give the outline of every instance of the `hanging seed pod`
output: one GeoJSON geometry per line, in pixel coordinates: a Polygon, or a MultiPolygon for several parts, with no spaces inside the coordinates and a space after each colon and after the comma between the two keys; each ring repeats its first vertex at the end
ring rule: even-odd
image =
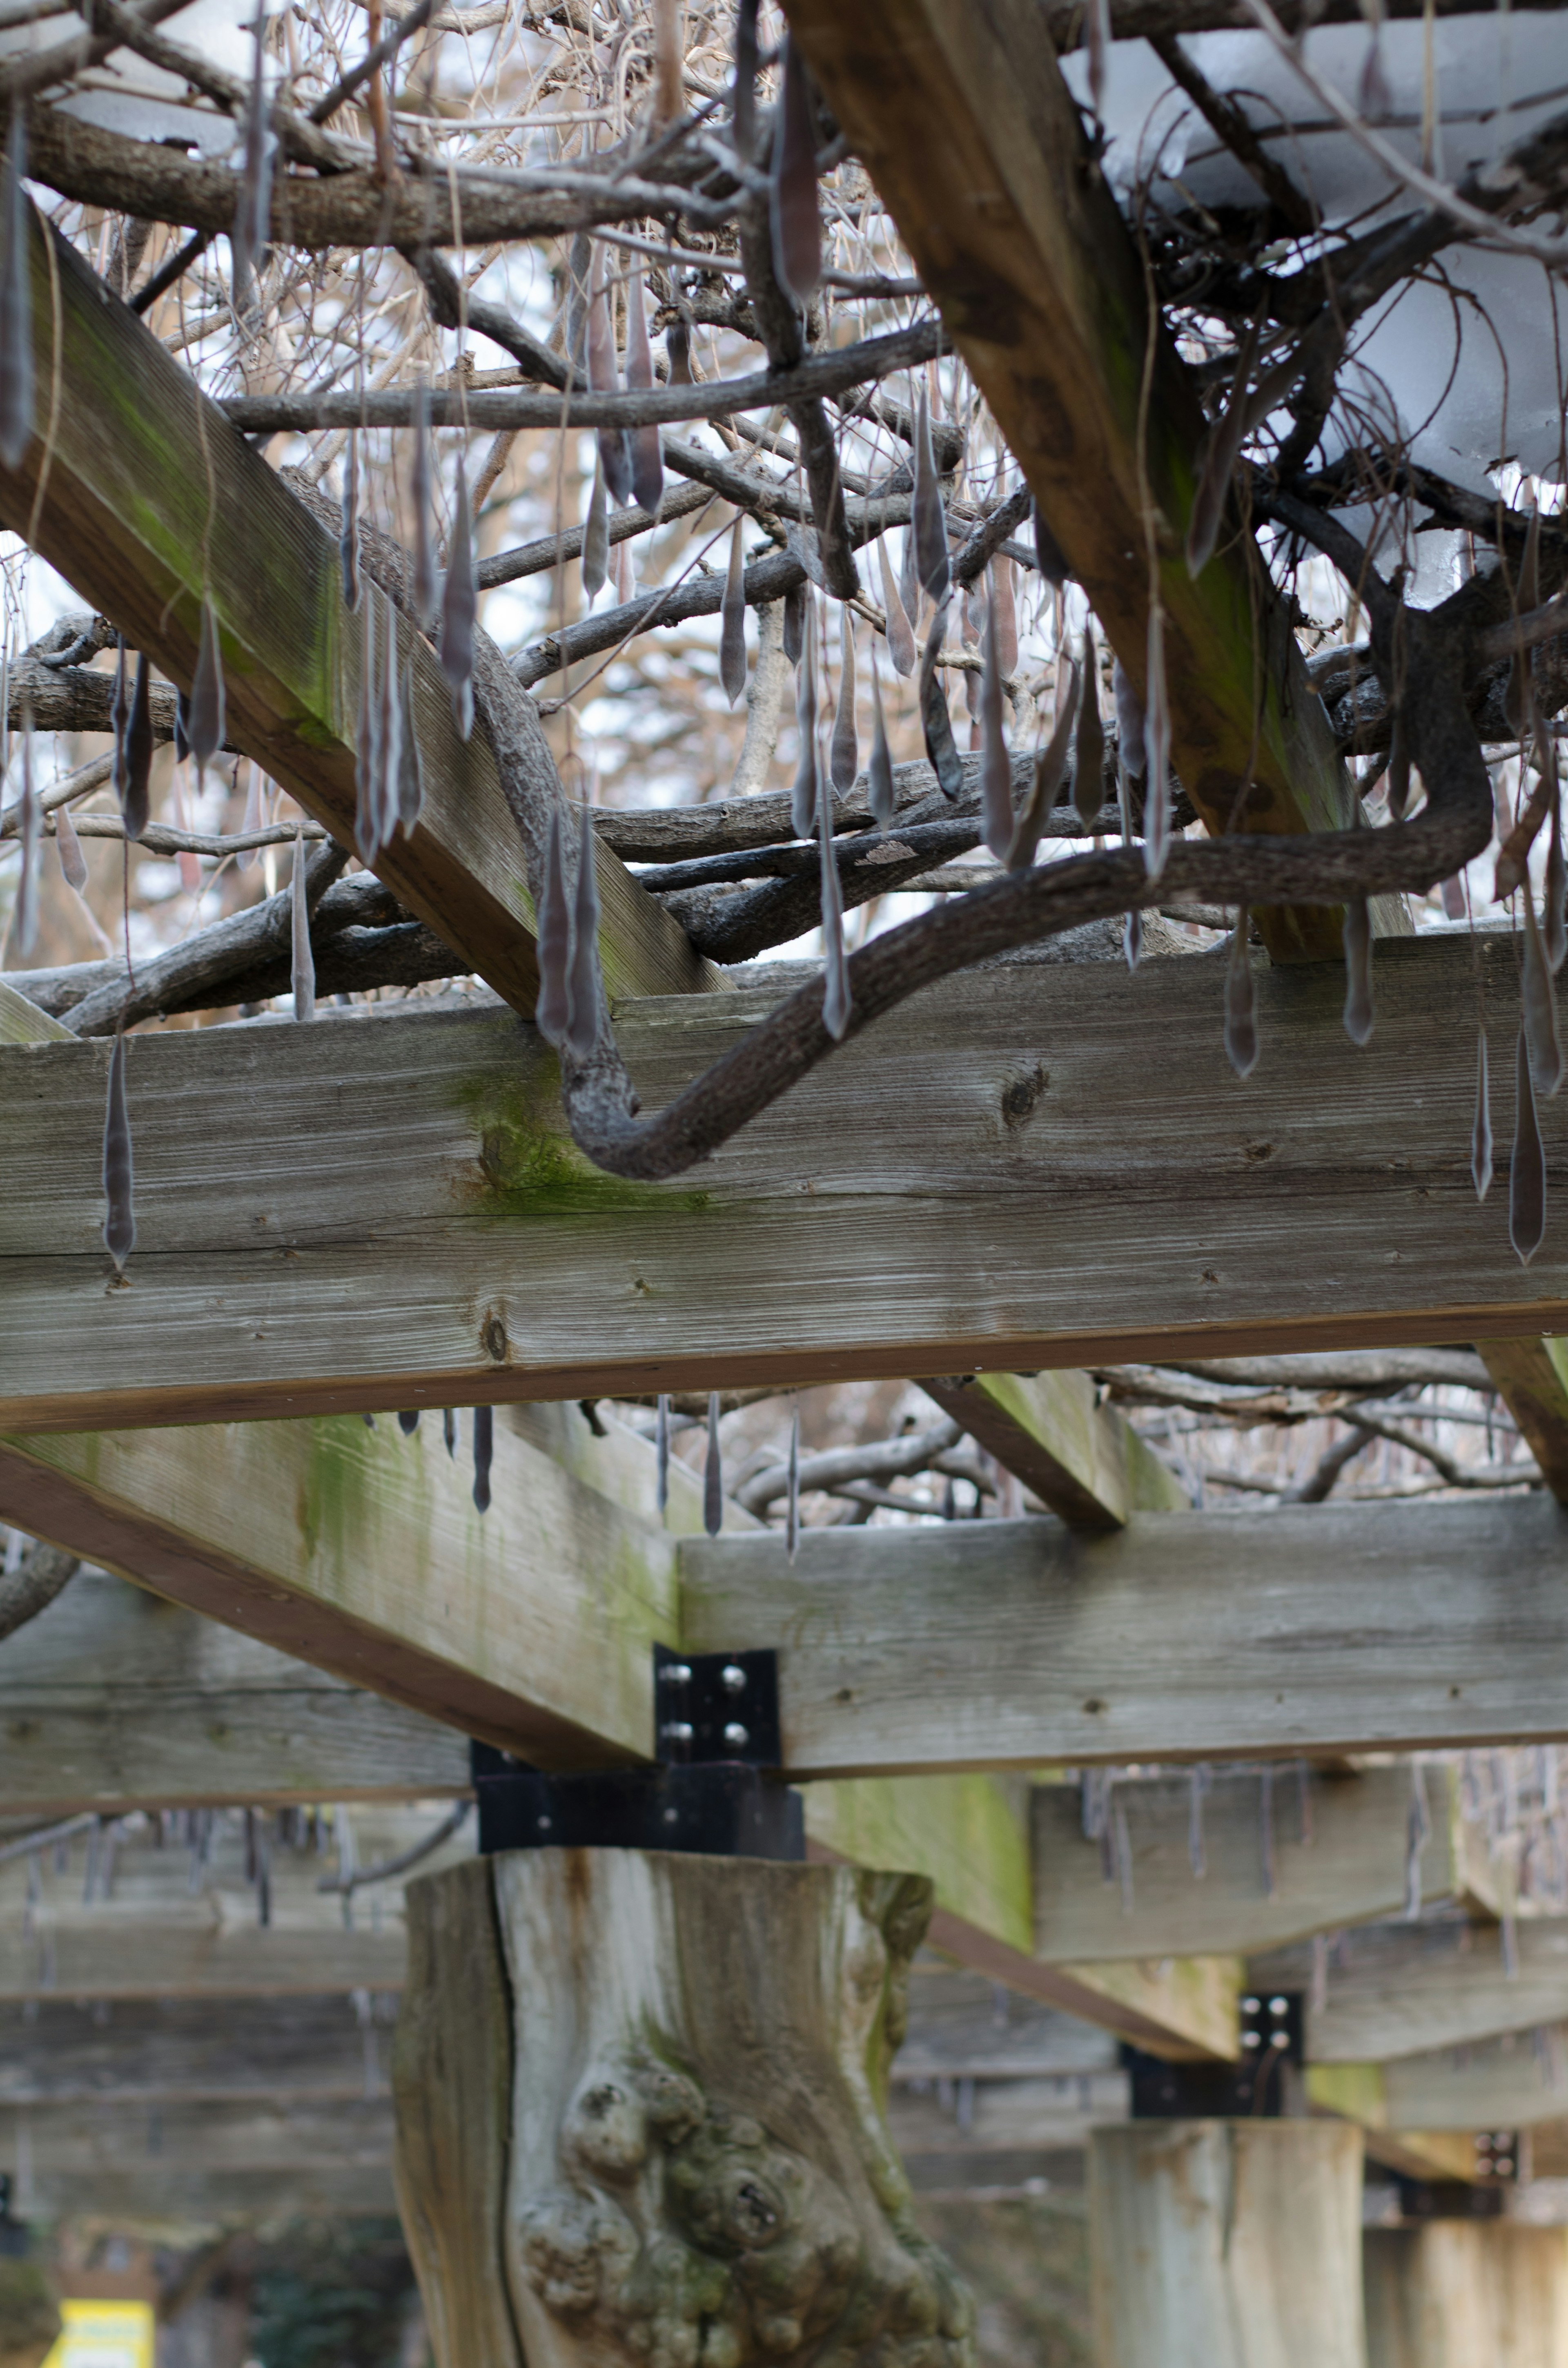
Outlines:
{"type": "Polygon", "coordinates": [[[455,1409],[443,1409],[442,1420],[444,1442],[449,1458],[455,1457],[457,1442],[457,1421],[455,1409]]]}
{"type": "Polygon", "coordinates": [[[672,385],[694,383],[690,361],[690,330],[686,319],[671,321],[665,333],[668,363],[668,383],[672,385]]]}
{"type": "Polygon", "coordinates": [[[122,1273],[136,1239],[132,1150],[128,1115],[125,1067],[125,1038],[122,1027],[115,1035],[108,1072],[102,1168],[106,1207],[103,1238],[118,1273],[122,1273]]]}
{"type": "Polygon", "coordinates": [[[1169,844],[1169,774],[1171,724],[1166,689],[1163,613],[1156,600],[1150,609],[1144,727],[1144,742],[1147,769],[1144,803],[1144,850],[1146,872],[1151,881],[1157,880],[1165,868],[1169,844]]]}
{"type": "Polygon", "coordinates": [[[562,817],[558,808],[551,814],[544,893],[538,917],[537,942],[540,986],[534,1015],[535,1024],[545,1042],[557,1050],[564,1043],[570,1015],[571,916],[564,881],[562,817]]]}
{"type": "Polygon", "coordinates": [[[733,521],[721,623],[720,674],[722,686],[732,707],[744,691],[746,683],[744,514],[738,512],[733,521]]]}
{"type": "Polygon", "coordinates": [[[1561,971],[1568,950],[1568,868],[1565,864],[1560,800],[1554,797],[1551,818],[1551,833],[1543,882],[1542,933],[1543,948],[1549,966],[1554,975],[1561,971]]]}
{"type": "Polygon", "coordinates": [[[1511,826],[1504,831],[1505,815],[1499,816],[1499,835],[1502,840],[1495,868],[1494,894],[1501,903],[1512,895],[1528,878],[1528,859],[1535,840],[1549,814],[1555,790],[1556,775],[1554,758],[1542,770],[1511,826]]]}
{"type": "Polygon", "coordinates": [[[1245,905],[1239,909],[1228,955],[1224,996],[1224,1050],[1236,1075],[1244,1080],[1256,1066],[1259,1050],[1256,1025],[1256,981],[1249,958],[1249,914],[1245,905]]]}
{"type": "Polygon", "coordinates": [[[833,788],[842,796],[847,796],[857,777],[858,751],[856,712],[857,695],[855,647],[849,609],[841,607],[840,670],[837,704],[829,751],[829,776],[833,788]]]}
{"type": "Polygon", "coordinates": [[[472,731],[473,716],[472,674],[478,592],[471,514],[464,465],[460,456],[452,527],[442,603],[439,656],[442,670],[452,691],[454,714],[460,737],[466,742],[472,731]]]}
{"type": "Polygon", "coordinates": [[[1346,977],[1346,993],[1343,1017],[1346,1031],[1355,1044],[1365,1045],[1370,1039],[1374,1020],[1371,978],[1371,937],[1369,909],[1366,898],[1351,898],[1346,903],[1343,935],[1346,977]]]}
{"type": "MultiPolygon", "coordinates": [[[[655,423],[630,431],[632,489],[638,505],[651,517],[657,518],[661,510],[665,480],[661,430],[655,423]]],[[[630,390],[646,392],[654,386],[653,362],[647,324],[642,272],[634,268],[628,285],[626,379],[630,390]]]]}
{"type": "MultiPolygon", "coordinates": [[[[604,251],[601,244],[595,241],[590,269],[586,325],[588,383],[594,393],[614,393],[620,391],[609,298],[604,283],[604,251]]],[[[632,474],[630,441],[623,428],[602,428],[597,431],[599,459],[609,494],[619,507],[629,506],[632,497],[632,474]]]]}
{"type": "Polygon", "coordinates": [[[357,744],[355,845],[361,860],[371,865],[380,846],[380,801],[381,708],[379,691],[379,650],[375,624],[375,598],[368,596],[361,604],[362,633],[360,697],[357,744]]]}
{"type": "Polygon", "coordinates": [[[1190,1769],[1188,1780],[1188,1850],[1190,1870],[1195,1879],[1203,1880],[1207,1872],[1203,1804],[1210,1779],[1208,1765],[1200,1763],[1190,1769]]]}
{"type": "Polygon", "coordinates": [[[824,793],[819,804],[819,847],[821,871],[822,932],[824,960],[823,1023],[835,1042],[842,1041],[850,1020],[852,999],[844,937],[842,896],[832,827],[831,801],[824,793]]]}
{"type": "Polygon", "coordinates": [[[1545,1232],[1547,1182],[1544,1149],[1539,1124],[1526,1030],[1521,1024],[1517,1045],[1517,1100],[1516,1127],[1509,1175],[1509,1232],[1511,1244],[1521,1263],[1528,1267],[1540,1247],[1545,1232]]]}
{"type": "Polygon", "coordinates": [[[1102,116],[1106,70],[1112,37],[1109,0],[1088,0],[1085,26],[1085,33],[1089,57],[1089,81],[1091,103],[1096,116],[1102,116]]]}
{"type": "Polygon", "coordinates": [[[817,777],[815,655],[816,634],[814,608],[808,602],[805,607],[802,645],[797,677],[796,714],[799,746],[797,768],[791,791],[790,820],[793,836],[800,840],[810,837],[815,826],[820,794],[817,777]]]}
{"type": "Polygon", "coordinates": [[[1484,1202],[1494,1174],[1493,1140],[1489,1097],[1488,1044],[1484,1026],[1478,1029],[1476,1099],[1471,1144],[1471,1172],[1478,1201],[1484,1202]]]}
{"type": "Polygon", "coordinates": [[[146,653],[139,653],[129,718],[125,734],[125,786],[120,803],[127,838],[140,841],[150,820],[150,778],[154,744],[150,708],[151,666],[146,653]]]}
{"type": "Polygon", "coordinates": [[[3,199],[4,252],[0,256],[0,460],[9,470],[18,469],[34,431],[35,393],[29,255],[30,208],[23,186],[27,171],[25,120],[20,104],[14,104],[6,158],[3,199]]]}
{"type": "Polygon", "coordinates": [[[747,164],[756,161],[757,129],[755,84],[758,67],[757,19],[759,0],[739,0],[734,32],[734,70],[732,113],[732,135],[737,154],[747,164]]]}
{"type": "Polygon", "coordinates": [[[1034,506],[1032,527],[1036,555],[1040,574],[1057,591],[1062,590],[1071,578],[1071,572],[1066,560],[1041,513],[1038,502],[1034,506]]]}
{"type": "Polygon", "coordinates": [[[223,746],[225,728],[225,692],[220,640],[216,616],[210,598],[203,598],[198,655],[188,705],[187,728],[191,754],[200,772],[223,746]]]}
{"type": "Polygon", "coordinates": [[[1118,755],[1119,767],[1131,779],[1143,779],[1147,768],[1143,710],[1131,679],[1118,657],[1113,665],[1113,699],[1118,734],[1118,755]]]}
{"type": "Polygon", "coordinates": [[[599,1032],[602,1000],[598,945],[600,917],[592,810],[585,804],[581,813],[578,864],[573,920],[571,962],[568,973],[568,1019],[564,1047],[576,1060],[585,1062],[593,1053],[599,1032]]]}
{"type": "Polygon", "coordinates": [[[788,1561],[793,1564],[798,1548],[800,1531],[800,1424],[799,1406],[797,1402],[792,1406],[790,1445],[787,1464],[786,1545],[788,1561]]]}
{"type": "Polygon", "coordinates": [[[414,1436],[420,1427],[420,1414],[418,1410],[406,1410],[398,1412],[397,1418],[399,1428],[404,1436],[414,1436]]]}
{"type": "Polygon", "coordinates": [[[253,74],[245,108],[240,188],[231,241],[236,289],[243,289],[250,275],[256,269],[270,240],[270,200],[274,147],[267,90],[264,41],[266,9],[259,7],[252,28],[255,42],[253,74]]]}
{"type": "Polygon", "coordinates": [[[662,1518],[667,1508],[670,1463],[670,1401],[667,1394],[659,1394],[657,1401],[655,1437],[656,1463],[655,1508],[662,1518]]]}
{"type": "Polygon", "coordinates": [[[131,678],[123,632],[117,635],[117,661],[109,712],[110,730],[113,737],[112,788],[123,819],[129,791],[129,761],[128,738],[131,707],[131,678]]]}
{"type": "Polygon", "coordinates": [[[1130,972],[1135,971],[1141,960],[1143,938],[1142,912],[1134,906],[1124,915],[1123,927],[1123,947],[1125,962],[1130,972]]]}
{"type": "MultiPolygon", "coordinates": [[[[188,702],[185,692],[176,691],[173,744],[176,764],[184,763],[190,756],[188,734],[188,702]]],[[[241,868],[245,868],[245,856],[240,858],[241,868]]],[[[251,854],[251,860],[255,860],[255,850],[251,854]]]]}
{"type": "MultiPolygon", "coordinates": [[[[344,499],[342,504],[339,551],[342,592],[345,605],[351,612],[358,608],[360,593],[358,560],[358,472],[356,432],[349,430],[346,442],[344,473],[344,499]]],[[[176,756],[183,753],[178,746],[179,734],[176,731],[176,756]]]]}
{"type": "Polygon", "coordinates": [[[30,700],[25,710],[23,729],[19,828],[21,861],[17,895],[17,931],[18,950],[25,954],[31,951],[37,939],[41,826],[42,817],[35,783],[30,700]]]}
{"type": "Polygon", "coordinates": [[[703,1518],[706,1533],[710,1537],[718,1536],[723,1525],[723,1487],[722,1452],[719,1431],[720,1400],[717,1391],[709,1394],[707,1423],[707,1445],[704,1470],[703,1495],[703,1518]]]}
{"type": "Polygon", "coordinates": [[[412,398],[414,443],[410,476],[410,496],[414,518],[414,575],[412,586],[415,621],[423,632],[430,629],[437,617],[439,596],[434,512],[430,389],[423,376],[415,385],[412,398]]]}
{"type": "Polygon", "coordinates": [[[1099,681],[1097,657],[1092,623],[1085,622],[1082,646],[1082,689],[1074,754],[1073,803],[1079,820],[1085,830],[1094,830],[1104,804],[1104,734],[1099,705],[1099,681]]]}
{"type": "Polygon", "coordinates": [[[802,583],[790,586],[783,598],[782,645],[786,659],[792,667],[800,664],[804,642],[806,609],[806,587],[802,583]]]}
{"type": "Polygon", "coordinates": [[[473,1409],[472,1436],[473,1476],[472,1501],[482,1515],[488,1510],[492,1500],[491,1476],[494,1451],[494,1409],[487,1405],[473,1409]]]}
{"type": "Polygon", "coordinates": [[[947,519],[934,450],[927,395],[923,386],[916,401],[912,514],[915,569],[920,586],[939,608],[947,599],[951,583],[947,519]]]}
{"type": "Polygon", "coordinates": [[[916,661],[916,645],[907,612],[892,571],[887,538],[885,534],[879,541],[879,554],[886,623],[886,642],[890,659],[897,675],[906,677],[913,673],[916,661]]]}
{"type": "Polygon", "coordinates": [[[878,665],[873,643],[871,669],[874,723],[872,746],[868,767],[869,803],[872,819],[882,831],[892,826],[896,811],[896,791],[887,734],[878,665]]]}
{"type": "Polygon", "coordinates": [[[581,575],[585,600],[590,608],[608,578],[609,552],[608,497],[602,467],[596,466],[584,532],[581,557],[581,575]]]}
{"type": "Polygon", "coordinates": [[[770,214],[775,273],[783,290],[802,310],[816,292],[822,280],[822,238],[816,183],[814,108],[804,61],[793,38],[787,34],[784,41],[780,94],[775,122],[770,197],[770,214]]]}
{"type": "Polygon", "coordinates": [[[915,537],[912,524],[904,529],[902,540],[902,556],[898,585],[901,602],[913,631],[918,624],[923,598],[915,555],[915,537]]]}
{"type": "Polygon", "coordinates": [[[926,755],[936,772],[939,787],[949,802],[956,802],[962,793],[963,771],[953,737],[945,691],[937,673],[937,662],[944,641],[949,604],[945,599],[938,604],[934,614],[921,664],[919,685],[919,706],[926,755]]]}
{"type": "Polygon", "coordinates": [[[634,596],[634,557],[631,542],[623,541],[613,546],[612,566],[618,603],[625,606],[634,596]]]}
{"type": "Polygon", "coordinates": [[[63,805],[56,810],[57,848],[62,872],[68,885],[80,896],[87,886],[88,873],[81,846],[68,806],[63,805]]]}
{"type": "Polygon", "coordinates": [[[999,608],[993,591],[988,603],[981,694],[982,763],[981,768],[982,808],[986,825],[986,846],[998,861],[1006,862],[1014,842],[1016,824],[1012,795],[1011,763],[1003,724],[1003,673],[998,648],[1000,627],[999,608]]]}
{"type": "Polygon", "coordinates": [[[1083,677],[1077,666],[1070,663],[1068,687],[1061,700],[1051,740],[1037,757],[1030,795],[1018,819],[1006,862],[1011,872],[1030,869],[1047,817],[1058,801],[1074,743],[1074,728],[1083,677]]]}
{"type": "Polygon", "coordinates": [[[301,830],[297,830],[294,850],[290,901],[291,923],[291,983],[295,1020],[305,1024],[315,1017],[315,972],[311,939],[311,918],[307,893],[305,848],[301,830]]]}
{"type": "Polygon", "coordinates": [[[1003,678],[1010,678],[1016,674],[1018,655],[1017,615],[1013,564],[999,553],[990,564],[990,583],[998,621],[998,664],[1003,678]]]}
{"type": "Polygon", "coordinates": [[[1524,1026],[1529,1049],[1533,1082],[1538,1094],[1551,1099],[1560,1088],[1564,1073],[1562,1051],[1558,1028],[1552,975],[1546,959],[1532,898],[1527,894],[1525,901],[1526,937],[1522,985],[1524,1026]]]}
{"type": "Polygon", "coordinates": [[[1404,728],[1403,702],[1395,706],[1392,721],[1390,750],[1387,773],[1387,800],[1390,815],[1396,821],[1403,819],[1408,808],[1411,780],[1411,762],[1407,734],[1404,728]]]}

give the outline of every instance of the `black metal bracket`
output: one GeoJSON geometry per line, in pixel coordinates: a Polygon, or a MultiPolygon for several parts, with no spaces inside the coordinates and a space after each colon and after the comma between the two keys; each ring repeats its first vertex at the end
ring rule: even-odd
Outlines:
{"type": "Polygon", "coordinates": [[[1235,2065],[1215,2061],[1169,2062],[1124,2045],[1121,2058],[1131,2076],[1132,2118],[1278,2118],[1285,2112],[1288,2068],[1303,2063],[1303,1995],[1276,1992],[1244,1997],[1240,2003],[1241,2057],[1235,2065]]]}
{"type": "Polygon", "coordinates": [[[479,1805],[479,1850],[483,1854],[525,1848],[620,1848],[798,1861],[805,1857],[803,1808],[799,1793],[755,1767],[734,1761],[553,1775],[525,1768],[488,1746],[472,1746],[474,1784],[479,1805]]]}
{"type": "Polygon", "coordinates": [[[656,1644],[653,1648],[655,1711],[654,1752],[660,1762],[673,1767],[723,1761],[777,1770],[783,1763],[777,1654],[772,1648],[684,1655],[656,1644]]]}
{"type": "Polygon", "coordinates": [[[1423,2180],[1396,2174],[1394,2183],[1398,2193],[1400,2216],[1405,2222],[1441,2220],[1483,2220],[1504,2217],[1506,2210],[1506,2184],[1496,2181],[1475,2185],[1464,2180],[1423,2180]]]}

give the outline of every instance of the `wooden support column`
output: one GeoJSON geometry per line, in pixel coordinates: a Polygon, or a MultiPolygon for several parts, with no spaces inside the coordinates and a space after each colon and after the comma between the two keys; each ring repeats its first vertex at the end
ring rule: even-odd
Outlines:
{"type": "Polygon", "coordinates": [[[1488,2222],[1445,2221],[1418,2228],[1368,2229],[1363,2245],[1369,2368],[1558,2368],[1568,2356],[1568,2229],[1488,2222]]]}
{"type": "Polygon", "coordinates": [[[1090,2216],[1096,2368],[1366,2368],[1360,2272],[1361,2134],[1346,2125],[1277,2119],[1256,2122],[1144,2122],[1094,2132],[1091,2141],[1090,2216]]]}
{"type": "Polygon", "coordinates": [[[1490,1375],[1513,1415],[1547,1482],[1559,1501],[1568,1501],[1568,1338],[1532,1336],[1519,1338],[1486,1340],[1477,1344],[1490,1375]]]}
{"type": "Polygon", "coordinates": [[[411,1975],[394,2060],[399,2196],[439,2368],[641,2368],[651,2358],[756,2368],[822,2358],[903,2368],[958,2368],[972,2356],[972,2307],[966,2290],[914,2225],[909,2190],[882,2120],[889,2059],[902,2029],[908,1964],[930,1914],[930,1886],[918,1878],[760,1861],[607,1850],[510,1852],[410,1886],[411,1975]]]}

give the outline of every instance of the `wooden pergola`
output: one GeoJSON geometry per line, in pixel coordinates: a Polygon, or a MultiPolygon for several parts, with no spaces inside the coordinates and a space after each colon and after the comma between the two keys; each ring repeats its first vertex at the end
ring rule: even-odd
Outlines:
{"type": "MultiPolygon", "coordinates": [[[[143,2171],[84,2104],[110,2039],[128,2113],[160,2099],[170,2195],[383,2199],[395,2101],[398,2192],[441,2368],[920,2362],[971,2356],[972,2311],[953,2274],[917,2234],[894,2138],[932,2156],[926,2082],[974,2083],[1015,2154],[1083,2146],[1040,2084],[1099,2081],[1091,2143],[1101,2367],[1361,2368],[1364,2159],[1451,2205],[1481,2191],[1473,2135],[1568,2118],[1517,2034],[1568,2027],[1568,1927],[1503,1887],[1449,1770],[1429,1770],[1417,1820],[1415,1757],[1568,1741],[1568,1259],[1552,1234],[1527,1263],[1470,1166],[1477,995],[1518,1008],[1516,942],[1413,934],[1400,830],[1430,832],[1449,877],[1486,843],[1438,784],[1472,675],[1476,714],[1522,606],[1503,584],[1440,648],[1425,611],[1407,613],[1426,820],[1364,835],[1358,788],[1251,524],[1222,484],[1230,531],[1195,572],[1183,554],[1212,445],[1200,373],[1151,302],[1153,271],[1086,138],[1052,35],[1064,14],[1006,0],[784,0],[814,88],[894,222],[937,314],[897,367],[955,352],[1126,675],[1150,708],[1151,605],[1168,684],[1169,762],[1208,838],[1176,838],[1166,883],[1252,910],[1265,1060],[1244,1090],[1224,1057],[1218,965],[961,965],[911,982],[873,938],[849,965],[861,1001],[835,1050],[809,994],[733,974],[635,867],[789,837],[783,799],[720,810],[603,814],[593,847],[599,1040],[562,1053],[531,1021],[551,960],[539,814],[568,811],[534,693],[578,628],[510,669],[481,654],[472,737],[411,609],[403,562],[366,540],[367,629],[347,605],[330,506],[265,457],[270,436],[409,413],[406,394],[212,399],[63,237],[27,215],[36,423],[14,465],[0,464],[0,517],[184,694],[198,665],[205,605],[222,648],[227,744],[264,767],[341,850],[356,845],[365,648],[395,652],[424,807],[365,867],[450,973],[492,988],[465,1008],[326,1011],[311,1027],[124,1032],[206,985],[178,951],[67,1003],[40,973],[0,982],[0,1517],[91,1568],[0,1649],[0,2132],[27,2123],[41,2201],[124,2208],[143,2171]],[[111,1949],[89,1907],[28,1904],[28,1866],[71,1821],[356,1804],[388,1853],[411,1849],[476,1787],[472,1741],[549,1780],[619,1771],[655,1786],[671,1753],[663,1667],[772,1655],[779,1745],[761,1782],[799,1786],[809,1862],[624,1845],[473,1851],[472,1818],[382,1924],[280,1861],[276,1919],[218,1941],[161,1904],[152,1851],[126,1843],[111,1949]],[[1540,1484],[1524,1494],[1202,1510],[1096,1383],[1095,1371],[1460,1345],[1512,1414],[1540,1484]],[[1027,1520],[801,1531],[662,1471],[652,1444],[595,1404],[838,1380],[915,1379],[1038,1508],[1027,1520]],[[97,1166],[111,1059],[124,1063],[136,1150],[136,1247],[106,1259],[97,1166]],[[1376,935],[1377,1029],[1353,1054],[1341,1030],[1346,902],[1376,935]],[[442,1442],[437,1410],[495,1410],[487,1509],[442,1442]],[[1116,2103],[1119,2044],[1171,2067],[1179,2111],[1116,2103]],[[1117,1771],[1117,1873],[1062,1770],[1117,1771]],[[959,1969],[1015,1994],[1018,2028],[982,2044],[959,1969]],[[678,1163],[645,1114],[699,1111],[678,1163]],[[226,2051],[222,2001],[244,1998],[254,2043],[226,2051]],[[62,2000],[106,1999],[102,2050],[62,2000]],[[611,1092],[606,1030],[643,1108],[611,1092]],[[402,1997],[394,2064],[386,2014],[345,2000],[402,1997]],[[1282,1805],[1298,1762],[1311,1838],[1282,1805]]],[[[58,110],[0,63],[32,171],[62,197],[227,234],[233,176],[58,110]]],[[[273,226],[302,248],[358,238],[410,251],[523,235],[517,195],[358,176],[280,149],[273,226]]],[[[1369,2267],[1375,2362],[1437,2294],[1536,2280],[1533,2324],[1568,2324],[1568,2237],[1499,2219],[1384,2244],[1369,2267]]],[[[812,411],[868,380],[804,347],[793,313],[732,415],[812,411]]],[[[465,398],[471,426],[548,425],[561,415],[561,357],[465,398]]],[[[1537,224],[1562,197],[1567,139],[1464,202],[1537,224]]],[[[1175,38],[1233,22],[1230,6],[1110,0],[1108,30],[1175,38]]],[[[32,666],[19,696],[108,724],[108,677],[32,666]]],[[[843,491],[813,482],[817,571],[855,572],[843,491]]],[[[754,563],[756,607],[806,580],[795,545],[754,563]]],[[[1041,870],[981,891],[1001,943],[1041,870]]],[[[278,907],[244,939],[264,983],[285,959],[278,907]]],[[[575,398],[580,427],[637,424],[632,393],[575,398]]],[[[1131,911],[1125,848],[1080,892],[1131,911]]],[[[1559,1106],[1541,1100],[1542,1177],[1563,1174],[1559,1106]]],[[[1568,582],[1568,540],[1539,559],[1539,607],[1568,582]]],[[[871,819],[864,775],[841,800],[846,835],[871,819]]],[[[900,880],[930,866],[917,815],[900,880]]]]}

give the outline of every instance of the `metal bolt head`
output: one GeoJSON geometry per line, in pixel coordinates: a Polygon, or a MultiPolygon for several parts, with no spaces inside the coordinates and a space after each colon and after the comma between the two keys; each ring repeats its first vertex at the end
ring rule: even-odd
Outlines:
{"type": "Polygon", "coordinates": [[[744,1749],[749,1742],[749,1731],[744,1725],[737,1722],[731,1722],[722,1729],[722,1739],[727,1746],[738,1751],[744,1749]]]}
{"type": "Polygon", "coordinates": [[[688,1744],[693,1740],[694,1729],[690,1723],[682,1721],[673,1721],[665,1723],[661,1732],[666,1740],[676,1744],[688,1744]]]}
{"type": "Polygon", "coordinates": [[[690,1682],[692,1672],[689,1665],[678,1660],[662,1664],[659,1674],[661,1682],[667,1685],[683,1686],[690,1682]]]}
{"type": "Polygon", "coordinates": [[[721,1681],[727,1693],[739,1694],[746,1690],[747,1679],[745,1670],[735,1663],[725,1664],[721,1673],[721,1681]]]}

